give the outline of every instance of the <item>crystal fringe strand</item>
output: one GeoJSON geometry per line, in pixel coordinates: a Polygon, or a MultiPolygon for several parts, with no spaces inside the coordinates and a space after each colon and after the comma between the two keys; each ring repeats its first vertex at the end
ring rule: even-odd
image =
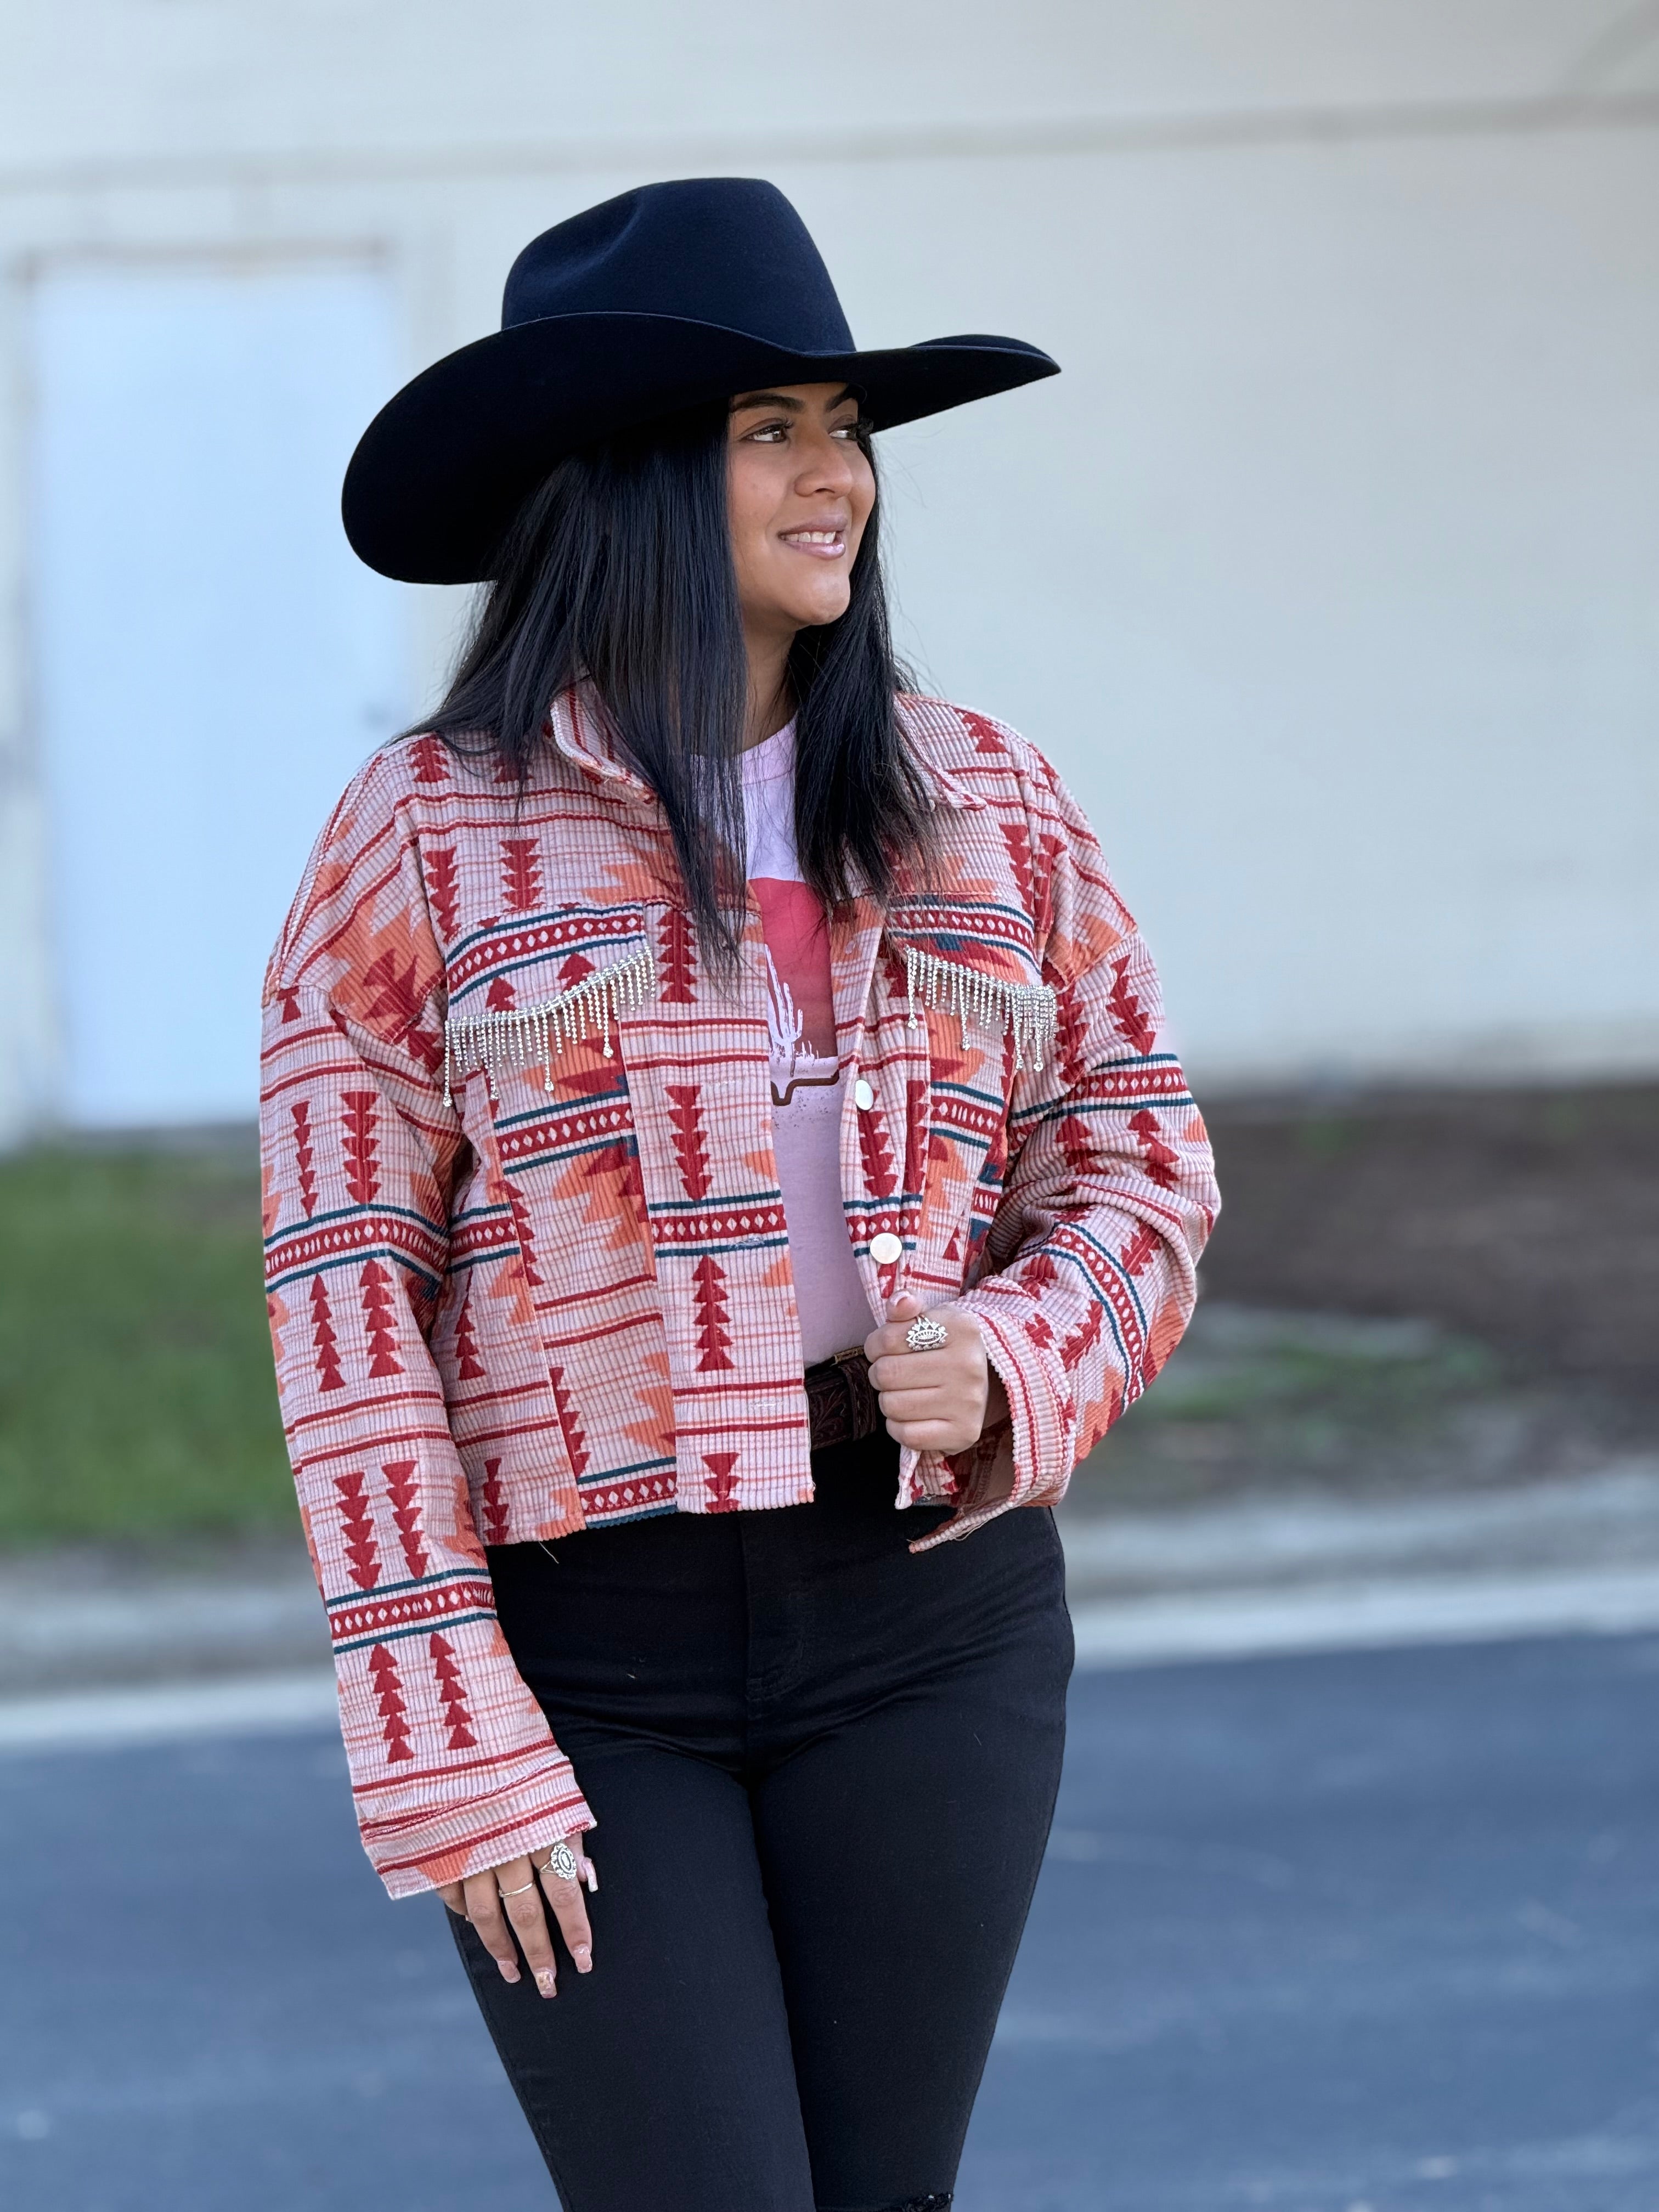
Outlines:
{"type": "Polygon", "coordinates": [[[906,948],[906,969],[909,1027],[921,1027],[921,1006],[953,1012],[965,1026],[991,1037],[1012,1037],[1016,1070],[1027,1066],[1040,1071],[1054,1048],[1057,1030],[1057,1000],[1052,986],[1007,983],[965,966],[913,948],[906,948]]]}
{"type": "Polygon", "coordinates": [[[553,1061],[568,1042],[596,1034],[602,1039],[604,1058],[614,1057],[611,1030],[620,1012],[642,1005],[654,984],[654,969],[649,945],[644,945],[595,971],[553,999],[522,1009],[491,1011],[475,1017],[451,1015],[445,1024],[445,1105],[453,1106],[452,1073],[483,1072],[492,1103],[496,1099],[496,1075],[505,1066],[544,1066],[545,1091],[555,1091],[553,1061]]]}

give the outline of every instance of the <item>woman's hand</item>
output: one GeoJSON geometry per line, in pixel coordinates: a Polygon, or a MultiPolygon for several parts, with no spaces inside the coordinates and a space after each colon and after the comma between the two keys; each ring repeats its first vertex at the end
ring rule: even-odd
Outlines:
{"type": "Polygon", "coordinates": [[[1006,1393],[990,1369],[982,1337],[972,1316],[947,1304],[927,1310],[920,1300],[907,1295],[893,1302],[887,1323],[872,1333],[863,1346],[889,1433],[902,1446],[943,1454],[960,1453],[975,1443],[982,1432],[1009,1418],[1006,1393]],[[934,1351],[916,1352],[905,1345],[906,1328],[924,1311],[947,1333],[947,1343],[934,1351]]]}
{"type": "Polygon", "coordinates": [[[470,1920],[508,1984],[520,1978],[518,1954],[521,1950],[544,1998],[556,1995],[556,1969],[553,1945],[542,1902],[544,1896],[580,1974],[592,1971],[592,1940],[581,1884],[598,1889],[597,1871],[585,1852],[585,1837],[580,1833],[565,1838],[576,1861],[575,1878],[563,1879],[550,1870],[547,1850],[517,1858],[493,1869],[441,1887],[439,1893],[450,1911],[470,1920]]]}

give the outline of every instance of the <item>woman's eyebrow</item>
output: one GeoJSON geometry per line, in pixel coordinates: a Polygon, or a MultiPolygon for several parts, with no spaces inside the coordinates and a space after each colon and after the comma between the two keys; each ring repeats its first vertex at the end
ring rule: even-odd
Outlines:
{"type": "MultiPolygon", "coordinates": [[[[764,407],[776,407],[795,413],[805,412],[806,403],[795,397],[781,392],[757,392],[739,396],[731,402],[732,413],[764,407]]],[[[827,403],[825,411],[830,412],[849,401],[857,403],[859,395],[854,387],[848,386],[827,403]]]]}

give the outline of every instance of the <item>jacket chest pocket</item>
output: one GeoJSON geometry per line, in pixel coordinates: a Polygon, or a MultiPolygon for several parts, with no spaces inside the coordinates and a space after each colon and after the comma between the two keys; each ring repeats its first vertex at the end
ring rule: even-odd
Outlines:
{"type": "Polygon", "coordinates": [[[890,975],[894,1006],[927,1057],[926,1130],[917,1133],[923,1146],[922,1210],[928,1231],[951,1259],[970,1255],[981,1244],[1002,1187],[1011,1142],[1009,1117],[1015,1079],[1024,1070],[1039,1071],[1054,1060],[1057,1043],[1058,1004],[1054,988],[1043,982],[1028,944],[1012,929],[987,927],[984,917],[910,908],[894,933],[890,975]]]}
{"type": "Polygon", "coordinates": [[[483,1074],[492,1107],[501,1104],[503,1085],[520,1075],[547,1095],[558,1092],[561,1073],[616,1059],[619,1019],[655,994],[656,969],[641,912],[637,908],[567,908],[511,927],[497,925],[477,935],[451,963],[449,1006],[445,1028],[445,1099],[471,1074],[483,1074]]]}

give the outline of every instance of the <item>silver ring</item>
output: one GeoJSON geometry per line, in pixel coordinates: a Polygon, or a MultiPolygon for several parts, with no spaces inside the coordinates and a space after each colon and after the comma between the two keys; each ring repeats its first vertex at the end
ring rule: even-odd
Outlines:
{"type": "Polygon", "coordinates": [[[550,1875],[564,1881],[575,1881],[579,1876],[579,1862],[567,1842],[561,1840],[553,1846],[550,1857],[537,1869],[538,1876],[544,1878],[550,1875]]]}
{"type": "Polygon", "coordinates": [[[908,1349],[917,1352],[933,1351],[945,1346],[949,1340],[946,1329],[927,1315],[921,1315],[912,1322],[906,1332],[905,1341],[908,1349]]]}
{"type": "Polygon", "coordinates": [[[536,1887],[536,1876],[532,1874],[532,1881],[513,1889],[507,1889],[498,1886],[499,1894],[504,1899],[525,1893],[536,1887]]]}

